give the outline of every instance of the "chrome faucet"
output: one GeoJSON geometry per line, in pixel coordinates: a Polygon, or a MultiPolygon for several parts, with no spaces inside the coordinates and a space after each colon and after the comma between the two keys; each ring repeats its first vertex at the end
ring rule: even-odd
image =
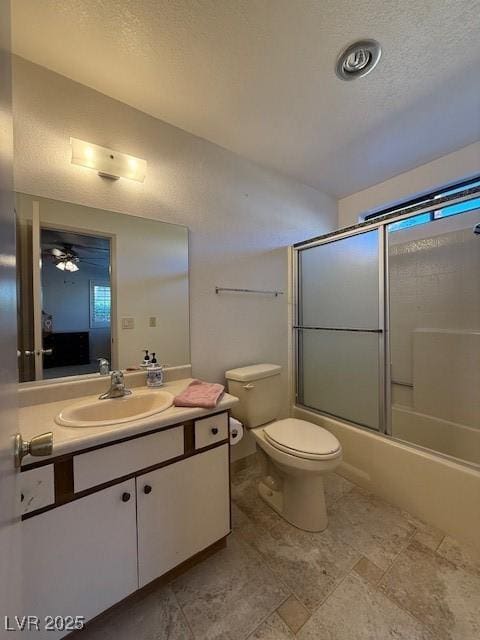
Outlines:
{"type": "Polygon", "coordinates": [[[98,367],[100,375],[105,376],[105,375],[109,375],[110,371],[110,364],[108,360],[104,358],[98,358],[98,367]]]}
{"type": "Polygon", "coordinates": [[[122,370],[113,370],[111,373],[111,378],[110,389],[106,392],[100,395],[98,399],[110,399],[123,397],[131,394],[133,392],[125,387],[124,376],[122,370]]]}

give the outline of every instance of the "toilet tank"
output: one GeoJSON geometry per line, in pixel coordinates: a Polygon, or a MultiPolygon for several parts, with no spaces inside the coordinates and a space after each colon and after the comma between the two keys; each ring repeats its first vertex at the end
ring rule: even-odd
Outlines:
{"type": "Polygon", "coordinates": [[[272,364],[258,364],[229,370],[225,374],[228,385],[228,392],[241,400],[232,409],[232,415],[239,420],[248,428],[252,428],[267,423],[276,419],[279,413],[281,395],[281,366],[272,364]]]}

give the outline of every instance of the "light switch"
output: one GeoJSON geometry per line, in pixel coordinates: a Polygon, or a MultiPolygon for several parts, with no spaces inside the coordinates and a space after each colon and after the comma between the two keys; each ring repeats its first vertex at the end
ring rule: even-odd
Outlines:
{"type": "Polygon", "coordinates": [[[155,317],[150,317],[149,320],[149,327],[156,327],[157,325],[157,318],[155,317]]]}
{"type": "Polygon", "coordinates": [[[135,325],[135,322],[133,317],[125,317],[123,318],[122,319],[122,329],[134,329],[135,325]]]}

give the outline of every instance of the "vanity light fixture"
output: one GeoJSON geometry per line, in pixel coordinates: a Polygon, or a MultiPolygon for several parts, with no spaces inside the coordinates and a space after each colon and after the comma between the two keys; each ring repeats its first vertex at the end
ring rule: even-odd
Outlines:
{"type": "Polygon", "coordinates": [[[101,177],[109,178],[115,180],[121,177],[130,179],[141,182],[145,180],[147,161],[142,159],[116,151],[72,137],[70,141],[72,149],[72,156],[71,163],[96,170],[101,177]]]}

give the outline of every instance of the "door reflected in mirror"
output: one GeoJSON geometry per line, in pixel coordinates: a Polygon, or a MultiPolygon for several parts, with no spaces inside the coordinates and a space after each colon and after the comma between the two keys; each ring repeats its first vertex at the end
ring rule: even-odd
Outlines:
{"type": "Polygon", "coordinates": [[[111,362],[111,294],[110,271],[110,239],[99,236],[89,236],[62,230],[41,228],[40,234],[41,246],[41,291],[42,307],[41,311],[43,362],[43,379],[98,372],[98,362],[103,358],[111,362]]]}
{"type": "Polygon", "coordinates": [[[188,229],[182,226],[23,194],[16,194],[17,230],[18,347],[19,381],[24,382],[90,374],[98,375],[99,365],[108,361],[110,369],[139,367],[144,349],[155,352],[158,363],[173,366],[189,364],[188,271],[188,229]]]}

